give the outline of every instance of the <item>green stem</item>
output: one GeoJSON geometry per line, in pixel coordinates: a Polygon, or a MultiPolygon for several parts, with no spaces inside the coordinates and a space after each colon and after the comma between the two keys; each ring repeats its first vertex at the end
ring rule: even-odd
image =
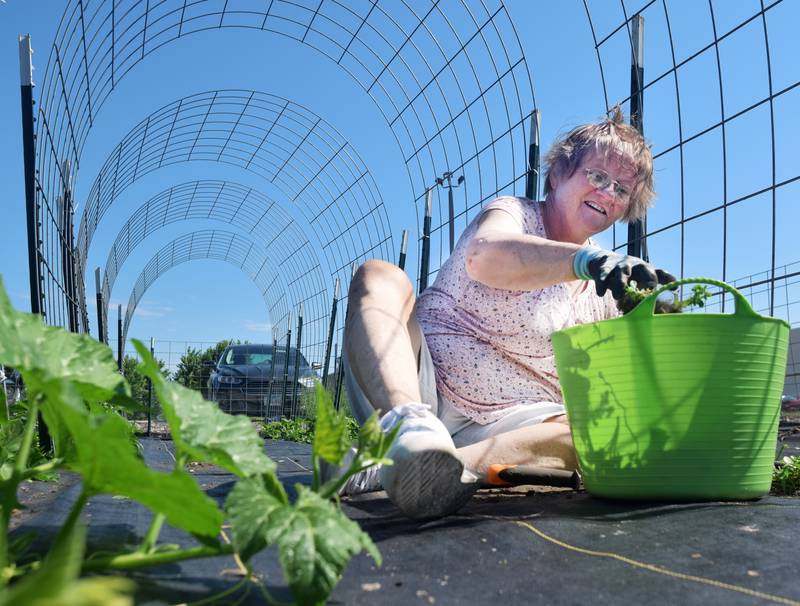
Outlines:
{"type": "Polygon", "coordinates": [[[319,489],[320,477],[320,473],[319,456],[312,452],[312,490],[316,493],[319,489]]]}
{"type": "Polygon", "coordinates": [[[231,595],[250,582],[250,577],[248,575],[231,587],[211,596],[186,604],[186,606],[204,606],[207,604],[219,604],[222,598],[231,595]]]}
{"type": "Polygon", "coordinates": [[[185,560],[234,554],[233,545],[223,544],[214,547],[203,546],[186,549],[145,554],[138,552],[116,555],[104,558],[91,559],[84,562],[83,568],[84,572],[108,569],[127,570],[136,569],[151,566],[172,563],[185,560]]]}
{"type": "Polygon", "coordinates": [[[28,417],[26,420],[26,424],[22,442],[15,462],[14,471],[15,475],[21,478],[27,466],[28,460],[34,437],[38,415],[40,395],[37,395],[32,398],[28,412],[28,417]]]}
{"type": "Polygon", "coordinates": [[[357,452],[353,458],[349,467],[345,472],[332,483],[328,483],[319,490],[319,493],[322,498],[329,499],[338,494],[340,489],[347,481],[353,475],[369,468],[372,465],[362,465],[360,462],[360,452],[357,452]]]}
{"type": "MultiPolygon", "coordinates": [[[[147,554],[153,551],[157,543],[163,525],[166,520],[166,516],[161,513],[156,513],[152,520],[149,528],[141,545],[137,551],[138,553],[147,554]]],[[[175,469],[178,470],[183,468],[188,460],[188,455],[184,454],[179,455],[176,460],[175,469]]]]}
{"type": "Polygon", "coordinates": [[[48,462],[25,470],[22,475],[22,479],[25,480],[33,478],[38,475],[44,473],[51,471],[59,467],[64,462],[63,459],[52,459],[48,462]]]}
{"type": "MultiPolygon", "coordinates": [[[[6,568],[9,563],[9,552],[8,533],[13,505],[16,501],[15,497],[18,485],[24,480],[28,460],[33,442],[38,414],[40,396],[36,395],[31,400],[25,427],[22,442],[15,461],[11,476],[7,481],[6,495],[1,507],[2,511],[0,518],[0,569],[6,568]]],[[[7,581],[0,578],[0,587],[6,586],[7,581]]]]}
{"type": "Polygon", "coordinates": [[[161,513],[156,513],[151,522],[150,526],[142,543],[138,550],[139,553],[146,554],[152,552],[156,545],[162,527],[166,519],[165,515],[161,513]]]}

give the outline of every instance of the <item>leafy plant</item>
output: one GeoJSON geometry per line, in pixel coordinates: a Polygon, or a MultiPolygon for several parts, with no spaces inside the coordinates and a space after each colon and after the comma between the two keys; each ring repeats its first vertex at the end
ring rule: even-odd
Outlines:
{"type": "MultiPolygon", "coordinates": [[[[90,338],[43,325],[39,317],[14,311],[0,281],[0,361],[21,370],[27,386],[28,406],[14,408],[11,416],[5,414],[5,403],[0,401],[0,430],[3,440],[0,452],[0,605],[23,603],[131,604],[132,582],[108,577],[79,578],[81,573],[132,569],[201,557],[235,554],[245,563],[258,551],[276,544],[288,584],[298,604],[323,604],[351,557],[364,549],[380,564],[380,556],[371,539],[330,500],[350,475],[377,463],[390,464],[385,456],[394,434],[384,436],[374,416],[358,433],[357,452],[343,476],[321,485],[319,477],[320,459],[340,466],[351,447],[344,417],[336,413],[326,392],[317,388],[317,420],[312,447],[313,480],[311,489],[297,485],[297,499],[292,503],[276,474],[275,463],[264,454],[262,442],[250,420],[225,414],[198,393],[166,379],[159,364],[141,342],[133,341],[144,363],[137,370],[151,380],[174,440],[176,465],[170,474],[148,469],[138,452],[131,425],[114,410],[132,405],[130,386],[116,369],[111,350],[90,338]],[[16,496],[21,483],[58,468],[80,473],[82,490],[44,559],[24,562],[8,533],[12,512],[20,506],[16,496]],[[117,553],[87,554],[82,512],[89,499],[98,494],[124,496],[145,505],[155,514],[139,547],[117,553]],[[222,510],[203,492],[184,466],[196,461],[220,465],[238,478],[222,510]],[[37,414],[41,413],[53,438],[54,458],[45,461],[35,450],[37,414]],[[164,522],[194,535],[198,544],[185,547],[157,543],[164,522]],[[218,539],[226,515],[233,531],[232,545],[218,539]]],[[[243,582],[258,580],[251,573],[243,582]]]]}
{"type": "MultiPolygon", "coordinates": [[[[295,418],[291,419],[282,419],[275,421],[263,422],[263,436],[268,439],[291,441],[301,443],[312,443],[315,429],[315,420],[306,418],[295,418]]],[[[344,414],[346,434],[352,443],[357,441],[360,428],[355,418],[350,415],[344,414]]]]}
{"type": "Polygon", "coordinates": [[[796,456],[784,456],[781,460],[777,462],[773,471],[772,484],[772,492],[776,494],[787,495],[792,496],[800,493],[800,457],[796,456]]]}
{"type": "MultiPolygon", "coordinates": [[[[692,292],[688,297],[681,300],[666,301],[661,299],[656,300],[655,313],[681,313],[686,307],[704,307],[706,300],[713,295],[704,285],[698,284],[693,286],[692,292]]],[[[651,289],[639,289],[635,281],[632,281],[625,287],[623,297],[617,301],[618,309],[624,314],[630,313],[642,301],[654,291],[651,289]]]]}
{"type": "Polygon", "coordinates": [[[312,420],[304,418],[296,418],[292,419],[282,419],[275,421],[271,421],[263,423],[263,432],[265,439],[282,440],[311,444],[313,440],[314,424],[312,420]]]}

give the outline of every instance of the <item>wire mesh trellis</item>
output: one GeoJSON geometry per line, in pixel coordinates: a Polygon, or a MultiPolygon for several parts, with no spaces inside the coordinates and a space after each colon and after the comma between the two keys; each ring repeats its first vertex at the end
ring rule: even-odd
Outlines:
{"type": "MultiPolygon", "coordinates": [[[[789,3],[782,0],[736,5],[711,1],[690,4],[654,0],[637,2],[601,3],[583,0],[598,59],[607,107],[630,102],[630,78],[625,58],[630,56],[631,23],[635,15],[645,16],[647,49],[643,83],[645,132],[652,141],[661,202],[649,213],[647,239],[655,258],[665,258],[679,251],[679,275],[712,277],[733,283],[748,296],[767,301],[757,306],[762,312],[784,318],[795,326],[800,320],[795,304],[800,298],[791,268],[797,259],[787,224],[796,224],[797,216],[787,202],[796,196],[800,171],[796,162],[781,163],[776,152],[780,135],[795,119],[800,72],[793,61],[776,74],[773,56],[785,49],[785,39],[792,35],[784,12],[789,3]],[[760,274],[760,279],[732,279],[746,274],[760,274]],[[747,65],[736,58],[747,55],[747,65]]],[[[614,228],[614,247],[620,249],[629,243],[614,228]]],[[[720,299],[720,310],[726,310],[726,299],[720,299]]]]}
{"type": "Polygon", "coordinates": [[[277,271],[278,263],[264,263],[257,275],[264,275],[270,287],[267,291],[269,318],[272,324],[284,326],[288,311],[293,301],[303,302],[307,313],[306,333],[304,353],[311,361],[322,361],[325,342],[324,324],[317,319],[326,316],[328,303],[325,299],[327,281],[323,276],[319,263],[301,228],[279,205],[251,187],[229,182],[204,180],[180,184],[158,194],[134,211],[118,233],[107,259],[103,278],[104,324],[108,325],[108,304],[118,274],[126,260],[147,237],[169,224],[204,219],[213,219],[236,227],[261,244],[268,258],[284,260],[285,275],[277,271]],[[287,283],[286,276],[305,276],[304,280],[287,283]]]}
{"type": "MultiPolygon", "coordinates": [[[[149,54],[172,41],[191,34],[228,27],[254,29],[284,36],[316,49],[341,67],[371,96],[391,128],[402,152],[418,209],[428,187],[445,171],[466,177],[456,218],[463,227],[482,203],[500,193],[522,191],[527,147],[525,122],[533,106],[533,92],[527,65],[513,25],[503,2],[435,1],[414,5],[405,1],[384,4],[335,1],[293,2],[277,0],[257,6],[245,0],[200,0],[190,3],[168,0],[156,4],[143,0],[90,2],[72,0],[65,10],[45,72],[40,105],[38,164],[40,170],[38,206],[48,212],[60,180],[57,158],[69,157],[78,168],[80,155],[95,116],[124,75],[149,54]],[[501,111],[489,110],[496,102],[501,111]]],[[[49,321],[59,324],[64,300],[61,276],[48,273],[45,300],[49,321]]],[[[437,268],[446,253],[440,233],[445,222],[440,203],[432,240],[439,253],[437,268]]],[[[48,261],[57,257],[59,251],[45,243],[40,257],[48,261]]],[[[48,242],[54,222],[42,221],[43,242],[48,242]]],[[[362,258],[380,256],[374,249],[358,250],[362,258]]]]}
{"type": "Polygon", "coordinates": [[[223,261],[241,269],[255,284],[264,298],[265,302],[269,301],[268,290],[273,286],[261,274],[262,269],[269,260],[263,248],[252,240],[239,234],[224,230],[198,230],[178,237],[164,246],[152,256],[139,275],[130,294],[124,317],[122,334],[123,342],[127,341],[128,330],[137,306],[150,286],[163,274],[176,266],[193,260],[206,259],[223,261]]]}
{"type": "MultiPolygon", "coordinates": [[[[168,165],[190,161],[211,160],[238,166],[255,173],[276,185],[291,203],[291,208],[320,240],[313,243],[302,237],[279,261],[281,272],[297,266],[292,258],[304,255],[315,259],[315,263],[300,274],[285,276],[286,283],[300,278],[319,265],[333,278],[354,259],[363,259],[367,253],[386,258],[390,253],[391,237],[383,204],[370,173],[351,146],[320,118],[284,99],[252,91],[212,91],[181,99],[153,113],[131,130],[108,157],[96,178],[83,209],[77,244],[80,259],[87,258],[92,238],[102,218],[123,190],[148,173],[168,165]]],[[[306,291],[319,285],[306,285],[306,291]]]]}

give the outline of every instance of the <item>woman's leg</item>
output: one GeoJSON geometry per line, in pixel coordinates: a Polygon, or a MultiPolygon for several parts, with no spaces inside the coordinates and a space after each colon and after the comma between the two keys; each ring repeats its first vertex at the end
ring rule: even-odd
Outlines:
{"type": "Polygon", "coordinates": [[[566,417],[562,415],[542,423],[502,433],[482,441],[458,449],[459,455],[466,466],[480,476],[484,476],[490,464],[530,464],[557,469],[577,469],[577,461],[566,417]]]}
{"type": "Polygon", "coordinates": [[[382,413],[402,404],[420,401],[417,360],[419,356],[421,333],[414,314],[415,297],[413,286],[404,272],[392,264],[378,260],[370,260],[360,267],[351,281],[344,337],[344,347],[351,372],[370,403],[382,413]]]}

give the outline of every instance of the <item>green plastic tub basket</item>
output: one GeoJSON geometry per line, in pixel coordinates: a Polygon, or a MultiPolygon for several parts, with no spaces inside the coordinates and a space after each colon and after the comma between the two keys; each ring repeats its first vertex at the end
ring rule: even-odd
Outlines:
{"type": "Polygon", "coordinates": [[[625,317],[577,326],[554,333],[552,341],[573,439],[586,489],[596,496],[616,498],[685,500],[758,498],[770,490],[790,329],[785,321],[758,315],[739,292],[723,282],[703,278],[682,280],[671,285],[702,283],[717,286],[734,295],[735,314],[695,313],[653,315],[656,298],[665,288],[655,291],[625,317]]]}

